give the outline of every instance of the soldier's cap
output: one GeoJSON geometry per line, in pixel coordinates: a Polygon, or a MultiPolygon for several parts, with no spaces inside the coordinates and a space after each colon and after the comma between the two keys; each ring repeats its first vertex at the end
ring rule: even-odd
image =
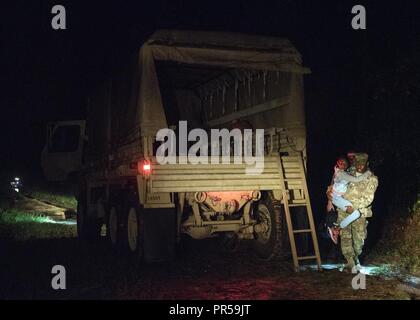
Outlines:
{"type": "Polygon", "coordinates": [[[366,153],[357,153],[355,156],[355,164],[357,165],[362,164],[366,165],[368,161],[368,154],[366,153]]]}

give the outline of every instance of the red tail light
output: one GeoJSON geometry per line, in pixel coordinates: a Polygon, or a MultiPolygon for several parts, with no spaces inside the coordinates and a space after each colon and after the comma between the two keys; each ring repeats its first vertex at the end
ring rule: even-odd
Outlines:
{"type": "Polygon", "coordinates": [[[148,163],[144,163],[143,166],[143,171],[148,173],[149,172],[151,171],[151,165],[148,163]]]}
{"type": "Polygon", "coordinates": [[[151,172],[151,166],[150,162],[146,161],[142,161],[138,162],[138,168],[139,174],[146,176],[150,174],[151,172]]]}

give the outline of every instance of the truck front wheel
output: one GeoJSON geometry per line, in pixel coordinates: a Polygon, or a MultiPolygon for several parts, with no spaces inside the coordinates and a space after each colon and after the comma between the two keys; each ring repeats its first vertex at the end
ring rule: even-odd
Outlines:
{"type": "Polygon", "coordinates": [[[283,211],[280,202],[272,199],[268,194],[265,199],[261,199],[254,209],[254,217],[256,218],[258,227],[255,232],[254,249],[256,254],[260,259],[268,261],[285,256],[285,221],[283,211]]]}
{"type": "Polygon", "coordinates": [[[83,241],[97,241],[100,237],[101,224],[98,219],[95,219],[88,216],[86,203],[79,200],[77,208],[77,230],[79,239],[83,241]]]}

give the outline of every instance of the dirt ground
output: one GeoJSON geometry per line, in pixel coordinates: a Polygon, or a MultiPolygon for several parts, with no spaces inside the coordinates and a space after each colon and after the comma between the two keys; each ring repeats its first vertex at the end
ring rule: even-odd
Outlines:
{"type": "MultiPolygon", "coordinates": [[[[261,262],[251,254],[247,245],[242,246],[238,253],[234,255],[221,251],[217,241],[213,239],[198,241],[187,241],[173,262],[154,264],[143,264],[110,251],[105,237],[98,244],[84,245],[76,237],[76,226],[74,221],[26,220],[11,223],[4,220],[0,224],[0,299],[145,299],[149,300],[162,299],[234,300],[238,299],[245,300],[285,299],[290,300],[313,299],[410,299],[415,298],[401,288],[401,282],[395,279],[387,279],[382,276],[366,275],[366,289],[354,290],[351,286],[353,275],[335,270],[291,272],[291,261],[261,262]],[[51,272],[53,265],[63,265],[66,270],[66,290],[53,290],[51,286],[53,276],[51,272]]],[[[30,206],[32,199],[16,205],[31,207],[31,214],[45,209],[37,202],[32,202],[36,207],[30,206]]],[[[10,208],[2,211],[2,215],[6,215],[10,208]]]]}

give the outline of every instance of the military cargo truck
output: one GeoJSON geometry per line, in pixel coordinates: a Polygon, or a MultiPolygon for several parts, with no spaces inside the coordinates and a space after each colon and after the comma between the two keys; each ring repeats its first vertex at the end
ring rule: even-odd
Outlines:
{"type": "Polygon", "coordinates": [[[163,30],[155,33],[145,42],[135,57],[92,93],[88,100],[86,121],[58,122],[49,124],[47,145],[43,153],[43,167],[47,177],[58,180],[77,172],[79,177],[77,222],[79,238],[96,240],[105,224],[110,246],[124,250],[147,261],[155,261],[172,257],[176,244],[185,234],[195,239],[219,237],[222,243],[233,249],[241,240],[249,240],[257,257],[268,260],[281,256],[288,252],[288,241],[294,241],[292,228],[287,229],[289,206],[284,208],[285,201],[292,208],[309,204],[305,178],[306,142],[303,91],[303,75],[310,71],[302,65],[301,55],[287,39],[243,34],[163,30]],[[208,131],[213,128],[238,128],[264,129],[264,171],[254,175],[245,174],[246,164],[178,164],[160,164],[156,158],[156,150],[162,142],[156,141],[156,133],[163,128],[177,129],[181,121],[186,121],[189,128],[202,128],[208,131]],[[59,147],[62,140],[67,147],[59,147]]]}

